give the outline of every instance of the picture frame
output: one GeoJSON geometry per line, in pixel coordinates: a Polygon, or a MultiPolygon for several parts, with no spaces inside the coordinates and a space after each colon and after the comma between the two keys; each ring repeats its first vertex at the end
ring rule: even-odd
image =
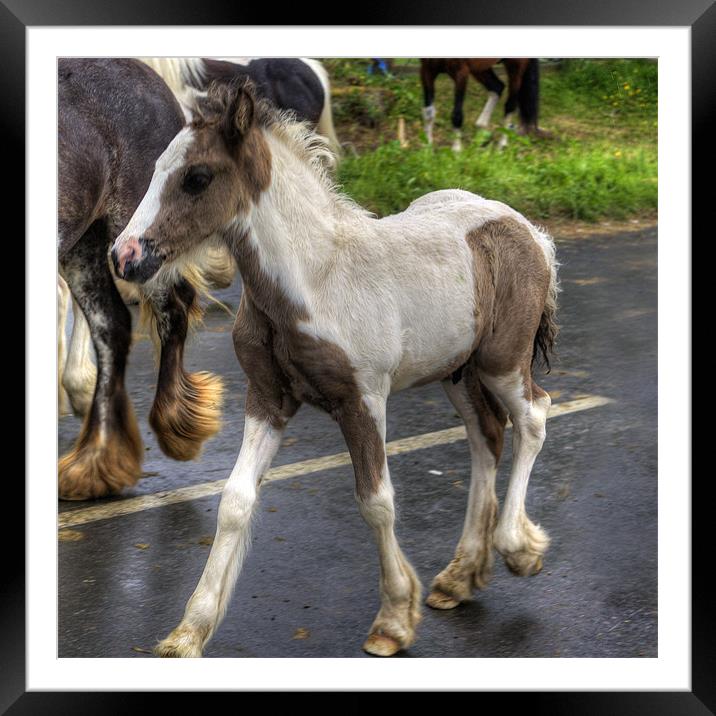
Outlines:
{"type": "MultiPolygon", "coordinates": [[[[484,9],[465,1],[454,4],[449,25],[519,25],[689,26],[692,34],[692,144],[700,150],[693,155],[692,207],[694,221],[709,203],[706,196],[710,183],[696,181],[701,169],[704,177],[713,142],[709,130],[716,93],[712,72],[716,58],[712,40],[716,35],[716,11],[711,0],[664,6],[655,2],[596,6],[555,0],[531,6],[509,1],[484,9]]],[[[7,150],[16,154],[13,166],[24,166],[25,96],[25,31],[31,26],[151,25],[259,25],[263,19],[255,10],[221,2],[204,2],[199,9],[188,3],[128,2],[109,7],[83,0],[55,5],[45,1],[4,0],[0,4],[0,54],[2,61],[3,124],[7,129],[7,150]]],[[[539,713],[715,713],[716,703],[713,675],[716,671],[716,651],[713,644],[714,618],[709,606],[708,569],[692,570],[692,688],[690,692],[534,693],[490,694],[494,698],[510,697],[512,706],[520,702],[539,713]]],[[[4,633],[2,643],[0,710],[13,714],[47,712],[98,713],[146,707],[148,694],[123,693],[120,701],[110,693],[26,692],[24,563],[18,550],[15,564],[6,568],[3,607],[4,633]]],[[[433,6],[412,3],[408,14],[403,3],[371,12],[372,25],[399,25],[409,18],[411,25],[434,25],[446,23],[433,6]]],[[[698,514],[709,505],[707,480],[692,483],[693,513],[693,565],[707,565],[706,550],[710,545],[703,516],[698,514]]],[[[9,204],[19,206],[25,183],[17,181],[9,204]]],[[[294,10],[285,16],[285,25],[300,24],[307,19],[294,10]]],[[[7,488],[18,493],[17,502],[25,499],[18,481],[8,481],[7,488]]]]}

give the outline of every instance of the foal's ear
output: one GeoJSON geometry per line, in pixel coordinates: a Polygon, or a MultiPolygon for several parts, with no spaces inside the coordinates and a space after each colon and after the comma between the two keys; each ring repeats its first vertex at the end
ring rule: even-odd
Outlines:
{"type": "Polygon", "coordinates": [[[244,85],[237,88],[229,103],[228,103],[224,127],[224,134],[229,146],[234,146],[243,138],[253,125],[255,104],[251,90],[244,85]]]}

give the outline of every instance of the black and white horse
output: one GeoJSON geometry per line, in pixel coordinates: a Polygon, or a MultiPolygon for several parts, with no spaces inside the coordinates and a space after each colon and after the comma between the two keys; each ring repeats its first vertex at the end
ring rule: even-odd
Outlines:
{"type": "Polygon", "coordinates": [[[332,116],[330,82],[327,72],[319,61],[307,58],[141,58],[160,74],[184,106],[192,107],[192,90],[205,91],[212,82],[228,83],[236,79],[250,79],[259,95],[268,100],[279,109],[293,111],[298,121],[306,121],[320,134],[328,139],[334,152],[340,152],[340,144],[336,136],[332,116]]]}
{"type": "MultiPolygon", "coordinates": [[[[91,400],[76,408],[87,414],[75,447],[59,461],[59,496],[64,499],[87,499],[115,493],[139,480],[144,451],[137,424],[124,387],[124,373],[131,340],[131,316],[117,289],[107,251],[135,211],[150,182],[156,161],[184,124],[182,112],[171,91],[155,72],[139,61],[104,59],[59,59],[58,64],[58,123],[59,157],[58,252],[60,272],[89,327],[97,359],[96,382],[91,400]]],[[[197,455],[202,443],[219,428],[221,381],[209,373],[186,374],[181,363],[189,320],[197,313],[196,288],[201,286],[201,278],[191,264],[159,272],[142,287],[143,298],[154,317],[161,347],[159,375],[150,421],[163,452],[177,459],[191,459],[197,455]]],[[[60,281],[60,321],[68,302],[60,281]]],[[[91,370],[79,392],[89,397],[88,383],[95,380],[91,370]]],[[[75,318],[78,330],[83,330],[84,320],[75,318]]]]}

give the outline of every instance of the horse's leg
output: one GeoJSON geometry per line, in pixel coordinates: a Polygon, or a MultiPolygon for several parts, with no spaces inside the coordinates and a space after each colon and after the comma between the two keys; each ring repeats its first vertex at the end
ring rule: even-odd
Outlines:
{"type": "Polygon", "coordinates": [[[65,333],[65,329],[68,311],[68,307],[70,294],[68,286],[62,277],[58,275],[57,333],[58,361],[58,416],[71,415],[72,411],[68,396],[63,384],[63,378],[66,365],[67,351],[65,333]]]}
{"type": "Polygon", "coordinates": [[[453,151],[458,152],[462,150],[463,107],[469,72],[466,66],[462,65],[457,71],[450,73],[455,85],[453,113],[451,117],[454,137],[452,147],[453,151]]]}
{"type": "Polygon", "coordinates": [[[473,72],[473,77],[487,89],[488,93],[488,98],[483,109],[476,122],[476,126],[480,128],[488,128],[492,115],[497,104],[504,90],[505,86],[492,69],[493,68],[479,72],[473,72]]]}
{"type": "Polygon", "coordinates": [[[205,644],[215,631],[225,612],[245,555],[250,543],[249,526],[261,481],[279,447],[286,424],[300,405],[283,391],[281,375],[276,373],[270,347],[270,329],[247,302],[244,292],[233,334],[236,353],[249,378],[246,402],[246,414],[243,440],[238,458],[222,493],[219,509],[216,534],[206,566],[194,593],[188,602],[181,622],[155,649],[157,655],[165,657],[200,657],[205,644]]]}
{"type": "Polygon", "coordinates": [[[177,284],[154,291],[148,298],[154,317],[161,346],[161,354],[156,393],[149,417],[149,422],[164,453],[176,460],[190,460],[197,457],[205,440],[219,431],[223,388],[221,378],[207,372],[187,373],[183,366],[183,356],[190,315],[196,299],[196,291],[183,277],[177,284]]]}
{"type": "Polygon", "coordinates": [[[495,492],[495,481],[498,463],[502,448],[506,415],[480,382],[473,365],[469,364],[463,370],[462,379],[455,385],[450,378],[443,382],[443,386],[452,403],[465,422],[471,457],[471,482],[463,531],[452,561],[434,579],[427,604],[436,609],[450,609],[471,598],[474,587],[481,589],[486,587],[491,575],[493,562],[492,537],[496,521],[498,504],[495,492]]]}
{"type": "Polygon", "coordinates": [[[67,362],[63,378],[63,383],[75,414],[84,417],[89,411],[92,404],[95,389],[97,374],[96,368],[90,356],[90,347],[91,339],[90,330],[86,319],[76,300],[73,299],[73,325],[67,362]]]}
{"type": "MultiPolygon", "coordinates": [[[[505,60],[504,64],[508,74],[508,95],[505,106],[504,127],[508,129],[514,128],[514,116],[518,106],[519,93],[524,72],[524,68],[519,61],[505,60]]],[[[503,133],[498,143],[498,148],[502,149],[507,143],[507,135],[503,133]]]]}
{"type": "Polygon", "coordinates": [[[124,373],[131,340],[131,317],[115,287],[107,259],[108,236],[104,223],[96,222],[63,258],[61,268],[74,297],[88,321],[96,353],[98,377],[93,402],[74,448],[59,461],[59,496],[64,499],[89,499],[119,492],[123,487],[135,484],[140,475],[143,450],[137,424],[124,388],[124,373]]]}
{"type": "Polygon", "coordinates": [[[381,607],[371,627],[369,636],[363,647],[368,653],[380,656],[389,656],[411,645],[415,638],[415,629],[420,619],[421,586],[418,577],[400,549],[394,531],[395,513],[392,487],[385,453],[385,398],[363,396],[355,405],[345,406],[337,419],[346,440],[354,467],[356,483],[355,493],[361,514],[372,530],[378,546],[380,562],[380,585],[381,607]]]}
{"type": "Polygon", "coordinates": [[[495,547],[502,556],[512,572],[519,575],[530,575],[538,573],[542,567],[544,554],[550,541],[544,530],[530,521],[525,510],[525,498],[531,470],[544,442],[546,431],[546,421],[551,402],[549,395],[532,380],[529,365],[504,374],[498,377],[481,373],[481,381],[507,406],[513,425],[513,461],[509,485],[503,508],[493,538],[495,547]]]}
{"type": "Polygon", "coordinates": [[[425,64],[421,62],[421,82],[423,90],[424,100],[423,112],[424,128],[428,144],[433,144],[433,128],[435,120],[436,112],[434,104],[435,90],[435,75],[431,69],[425,64]]]}

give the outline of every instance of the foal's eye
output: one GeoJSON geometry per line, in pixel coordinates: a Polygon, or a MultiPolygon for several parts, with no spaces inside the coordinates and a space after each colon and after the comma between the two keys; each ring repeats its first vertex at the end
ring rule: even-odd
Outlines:
{"type": "Polygon", "coordinates": [[[209,185],[213,177],[212,173],[207,167],[201,166],[196,166],[189,169],[184,179],[182,187],[187,193],[196,195],[204,191],[209,185]]]}

